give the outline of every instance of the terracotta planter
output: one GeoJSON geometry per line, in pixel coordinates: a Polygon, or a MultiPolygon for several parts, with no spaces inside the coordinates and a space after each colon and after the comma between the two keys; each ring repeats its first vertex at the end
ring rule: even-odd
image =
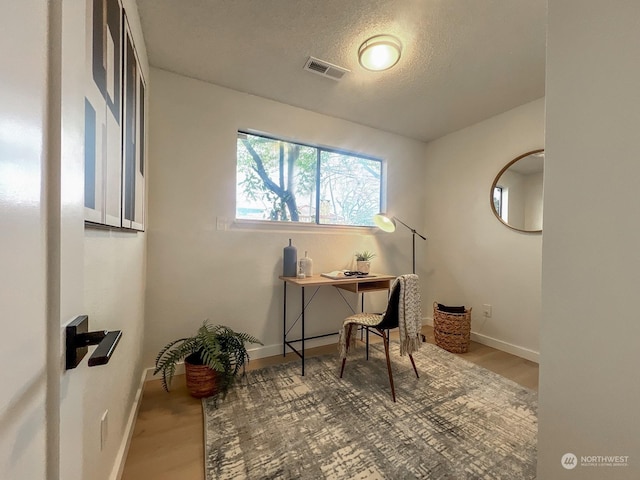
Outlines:
{"type": "Polygon", "coordinates": [[[190,356],[185,359],[184,365],[185,365],[186,382],[187,388],[191,396],[195,398],[202,398],[211,396],[217,393],[217,380],[218,374],[216,371],[205,365],[198,365],[196,360],[191,356],[190,356]],[[197,363],[190,363],[190,359],[197,363]]]}

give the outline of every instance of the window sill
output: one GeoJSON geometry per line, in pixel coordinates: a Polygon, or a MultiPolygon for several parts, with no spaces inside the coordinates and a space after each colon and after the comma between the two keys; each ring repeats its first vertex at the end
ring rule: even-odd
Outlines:
{"type": "Polygon", "coordinates": [[[309,223],[301,223],[281,222],[254,220],[235,219],[230,222],[228,230],[247,231],[275,232],[280,233],[286,233],[290,232],[295,233],[332,234],[374,234],[379,229],[374,226],[353,226],[331,225],[321,225],[309,223]]]}

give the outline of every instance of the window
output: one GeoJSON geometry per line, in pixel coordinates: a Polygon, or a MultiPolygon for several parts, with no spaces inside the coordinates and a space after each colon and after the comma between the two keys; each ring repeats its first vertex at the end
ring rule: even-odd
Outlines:
{"type": "Polygon", "coordinates": [[[495,210],[500,217],[502,217],[502,200],[503,188],[499,186],[494,187],[493,198],[494,206],[495,210]]]}
{"type": "Polygon", "coordinates": [[[508,196],[509,189],[505,187],[500,186],[496,186],[494,189],[493,200],[495,209],[499,217],[506,222],[508,222],[508,214],[509,210],[508,206],[509,194],[508,196]]]}
{"type": "Polygon", "coordinates": [[[290,142],[260,135],[238,132],[237,141],[236,218],[284,222],[296,222],[314,224],[360,226],[373,226],[373,216],[381,210],[382,180],[382,161],[348,152],[290,142]]]}

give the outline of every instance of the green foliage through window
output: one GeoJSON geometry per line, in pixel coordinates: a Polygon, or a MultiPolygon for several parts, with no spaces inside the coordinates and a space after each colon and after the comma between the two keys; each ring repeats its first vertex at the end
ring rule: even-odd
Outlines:
{"type": "Polygon", "coordinates": [[[380,160],[341,151],[295,143],[238,131],[237,142],[237,164],[236,219],[244,219],[358,226],[373,226],[372,217],[381,210],[382,174],[382,164],[380,160]]]}

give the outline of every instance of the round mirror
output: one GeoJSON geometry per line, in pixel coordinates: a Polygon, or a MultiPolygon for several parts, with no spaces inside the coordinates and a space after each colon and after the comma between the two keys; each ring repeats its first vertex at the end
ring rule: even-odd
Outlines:
{"type": "Polygon", "coordinates": [[[518,231],[537,233],[542,231],[543,207],[543,183],[544,149],[538,149],[519,156],[507,164],[498,174],[493,183],[490,194],[491,208],[498,219],[508,227],[518,231]]]}

